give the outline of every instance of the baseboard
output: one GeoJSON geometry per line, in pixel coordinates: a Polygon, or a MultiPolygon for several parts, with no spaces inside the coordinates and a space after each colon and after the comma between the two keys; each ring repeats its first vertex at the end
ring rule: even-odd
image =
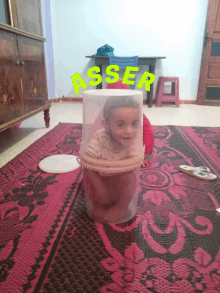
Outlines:
{"type": "MultiPolygon", "coordinates": [[[[197,104],[197,101],[195,100],[179,100],[179,104],[197,104]]],[[[154,106],[156,104],[156,100],[154,98],[153,102],[154,106]]]]}
{"type": "Polygon", "coordinates": [[[63,102],[82,102],[82,98],[80,97],[58,97],[60,98],[55,98],[49,99],[49,103],[51,104],[52,103],[58,103],[62,101],[63,102]]]}
{"type": "Polygon", "coordinates": [[[182,104],[195,104],[198,102],[195,100],[179,100],[179,103],[182,104]]]}
{"type": "Polygon", "coordinates": [[[66,102],[64,101],[71,102],[82,102],[83,100],[83,98],[81,97],[64,97],[60,98],[62,100],[60,101],[66,102]]]}
{"type": "MultiPolygon", "coordinates": [[[[66,102],[64,101],[71,102],[82,102],[83,100],[83,98],[81,97],[63,97],[62,96],[61,101],[63,101],[66,102]]],[[[147,104],[147,99],[144,99],[143,102],[143,104],[147,104]]]]}
{"type": "Polygon", "coordinates": [[[62,100],[59,98],[55,98],[51,99],[53,103],[58,103],[62,100]]]}
{"type": "MultiPolygon", "coordinates": [[[[82,102],[83,100],[83,98],[81,97],[61,97],[59,98],[54,98],[49,100],[49,103],[59,103],[60,101],[65,102],[82,102]]],[[[179,100],[179,104],[195,104],[198,102],[195,100],[179,100]]],[[[143,102],[143,104],[147,104],[147,99],[144,99],[143,102]]],[[[153,101],[153,104],[156,104],[155,98],[153,101]]]]}

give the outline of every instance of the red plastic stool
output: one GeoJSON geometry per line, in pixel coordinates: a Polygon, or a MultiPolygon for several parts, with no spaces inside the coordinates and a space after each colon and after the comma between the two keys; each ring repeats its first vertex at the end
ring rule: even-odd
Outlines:
{"type": "Polygon", "coordinates": [[[156,95],[156,107],[161,107],[162,103],[169,103],[174,102],[176,107],[179,107],[179,78],[177,77],[159,77],[159,78],[156,95]],[[171,90],[171,94],[164,94],[164,83],[167,82],[171,82],[172,84],[171,90]]]}

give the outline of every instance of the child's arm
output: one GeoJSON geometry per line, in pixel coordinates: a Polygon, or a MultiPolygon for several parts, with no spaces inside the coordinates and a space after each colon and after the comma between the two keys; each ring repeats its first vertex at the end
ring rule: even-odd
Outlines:
{"type": "Polygon", "coordinates": [[[152,154],[146,154],[145,152],[145,156],[142,167],[150,167],[151,163],[151,161],[148,161],[152,158],[152,154]]]}
{"type": "Polygon", "coordinates": [[[143,143],[145,146],[145,154],[152,154],[153,150],[154,142],[154,134],[153,129],[150,122],[147,117],[143,114],[143,143]]]}

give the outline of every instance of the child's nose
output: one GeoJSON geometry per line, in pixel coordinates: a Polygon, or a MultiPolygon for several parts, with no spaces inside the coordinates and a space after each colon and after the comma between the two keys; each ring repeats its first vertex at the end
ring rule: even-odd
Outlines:
{"type": "Polygon", "coordinates": [[[126,129],[126,133],[132,133],[132,127],[131,126],[127,126],[126,129]]]}

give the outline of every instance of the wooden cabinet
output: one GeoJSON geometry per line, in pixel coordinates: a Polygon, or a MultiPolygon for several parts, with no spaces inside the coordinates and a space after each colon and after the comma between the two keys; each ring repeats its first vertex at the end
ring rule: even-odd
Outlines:
{"type": "Polygon", "coordinates": [[[17,50],[16,35],[0,30],[0,128],[4,123],[8,123],[21,116],[24,114],[24,97],[22,96],[21,81],[20,68],[16,65],[17,61],[17,50]]]}
{"type": "Polygon", "coordinates": [[[46,75],[45,71],[44,56],[44,50],[42,41],[35,40],[22,36],[18,36],[17,38],[19,57],[21,68],[23,94],[25,105],[25,113],[38,109],[38,108],[46,105],[47,97],[46,75]]]}
{"type": "Polygon", "coordinates": [[[0,132],[23,120],[41,111],[44,111],[45,122],[47,127],[49,127],[49,109],[50,105],[48,101],[44,49],[44,43],[45,39],[42,38],[42,30],[40,13],[38,0],[26,1],[27,0],[10,1],[11,5],[9,10],[12,12],[16,9],[17,15],[10,14],[10,17],[4,17],[10,20],[9,24],[0,23],[0,132]],[[30,14],[26,19],[24,9],[29,10],[30,14]],[[16,23],[19,28],[11,25],[11,23],[16,23]],[[33,13],[35,18],[30,19],[33,13]]]}

